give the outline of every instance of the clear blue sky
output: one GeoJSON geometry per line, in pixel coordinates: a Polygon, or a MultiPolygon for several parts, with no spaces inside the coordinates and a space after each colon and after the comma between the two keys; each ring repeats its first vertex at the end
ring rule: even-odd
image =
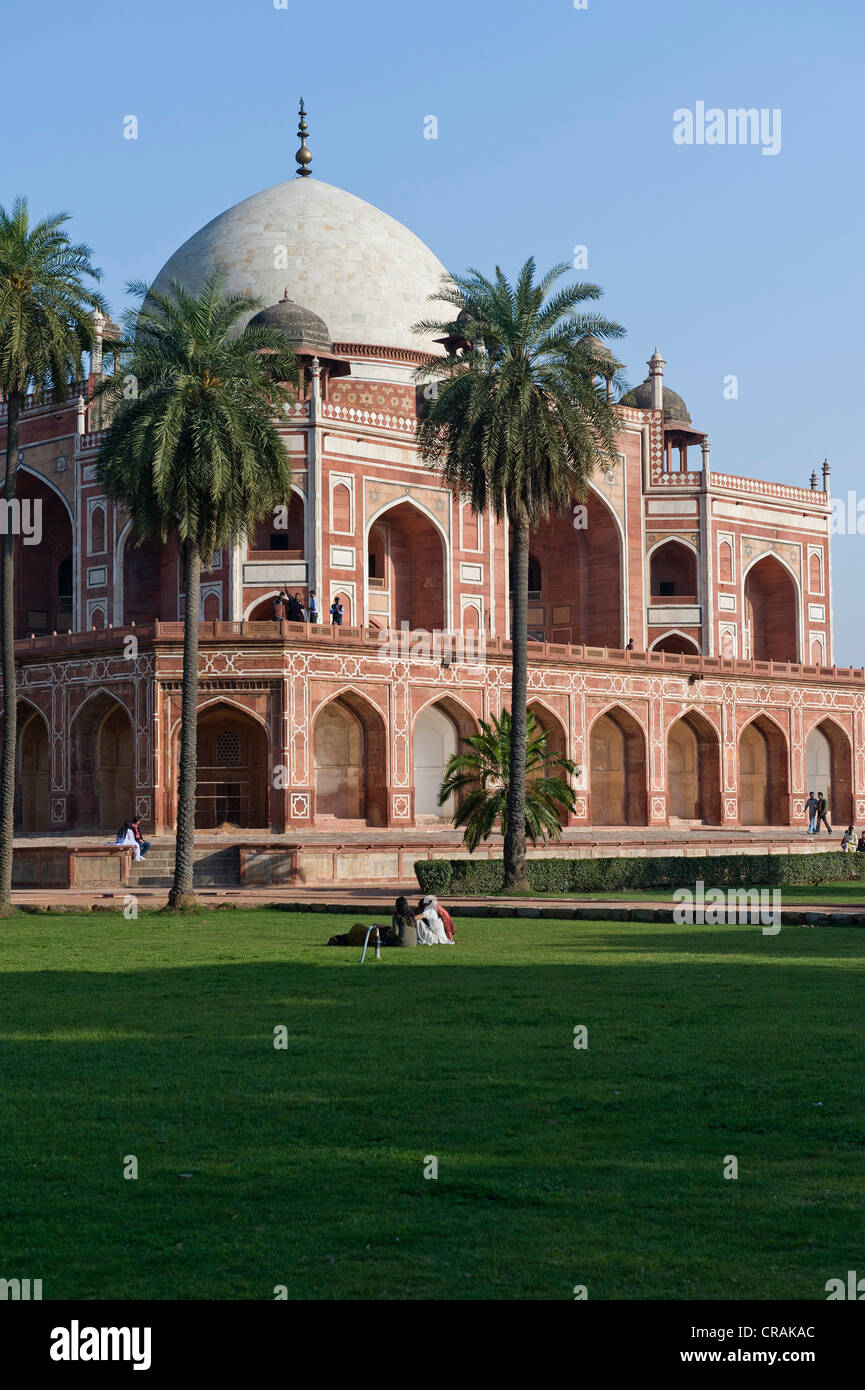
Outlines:
{"type": "MultiPolygon", "coordinates": [[[[592,0],[580,11],[568,0],[440,0],[434,5],[379,0],[274,6],[273,0],[149,0],[143,5],[43,2],[4,13],[0,202],[24,192],[35,214],[67,207],[77,235],[92,243],[114,314],[122,312],[126,279],[152,278],[172,251],[212,216],[250,193],[293,176],[298,96],[307,102],[315,174],[376,204],[412,228],[450,268],[517,266],[531,253],[542,268],[588,246],[588,277],[605,288],[604,310],[629,329],[622,352],[632,384],[644,379],[646,360],[657,343],[668,362],[666,381],[685,397],[697,427],[709,431],[714,468],[802,485],[828,455],[835,493],[864,488],[859,403],[865,359],[863,192],[865,5],[858,0],[592,0]],[[705,106],[780,108],[782,145],[775,157],[757,147],[673,144],[673,111],[705,106]],[[138,141],[123,140],[123,117],[132,114],[141,122],[138,141]],[[723,399],[726,375],[738,377],[738,400],[723,399]],[[427,115],[438,118],[438,140],[422,137],[427,115]]],[[[865,535],[834,539],[837,661],[865,665],[865,644],[858,582],[865,568],[865,535]]]]}

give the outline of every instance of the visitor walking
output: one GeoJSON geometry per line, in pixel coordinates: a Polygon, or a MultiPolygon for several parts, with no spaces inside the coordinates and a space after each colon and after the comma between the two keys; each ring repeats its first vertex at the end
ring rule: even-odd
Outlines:
{"type": "Polygon", "coordinates": [[[344,608],[339,596],[337,594],[330,608],[331,624],[335,626],[341,626],[344,614],[344,608]]]}
{"type": "Polygon", "coordinates": [[[832,830],[828,818],[828,804],[822,792],[818,793],[817,820],[815,833],[819,834],[820,827],[821,823],[825,825],[827,831],[831,836],[832,830]]]}
{"type": "Polygon", "coordinates": [[[814,834],[816,830],[816,820],[818,808],[818,803],[813,791],[809,791],[809,796],[805,804],[805,810],[809,818],[809,823],[808,834],[814,834]]]}

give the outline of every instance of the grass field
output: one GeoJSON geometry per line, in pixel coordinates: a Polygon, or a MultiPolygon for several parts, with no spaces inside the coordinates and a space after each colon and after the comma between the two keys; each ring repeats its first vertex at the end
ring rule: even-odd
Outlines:
{"type": "Polygon", "coordinates": [[[2,1128],[0,1142],[0,1277],[43,1278],[43,1298],[269,1298],[284,1284],[290,1298],[569,1299],[580,1283],[592,1299],[825,1299],[825,1281],[862,1266],[865,1189],[865,1099],[862,1086],[865,935],[858,929],[785,929],[775,938],[745,927],[457,920],[458,947],[389,952],[359,968],[359,951],[324,949],[325,939],[353,919],[224,910],[190,918],[34,917],[4,921],[2,961],[2,1128]],[[576,1025],[588,1026],[588,1050],[574,1050],[576,1025]],[[738,1180],[722,1177],[727,1154],[738,1158],[738,1180]],[[128,1155],[138,1160],[138,1180],[122,1178],[128,1155]],[[429,1155],[438,1157],[438,1180],[422,1176],[429,1155]],[[287,1049],[273,1048],[278,1025],[287,1028],[287,1049]]]}

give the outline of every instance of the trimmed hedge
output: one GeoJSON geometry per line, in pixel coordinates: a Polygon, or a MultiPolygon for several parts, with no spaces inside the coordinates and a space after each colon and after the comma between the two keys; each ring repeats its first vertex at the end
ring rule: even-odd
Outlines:
{"type": "MultiPolygon", "coordinates": [[[[824,853],[732,855],[704,857],[679,856],[572,859],[557,858],[529,859],[526,867],[529,884],[537,893],[570,893],[675,888],[703,881],[708,888],[732,885],[753,886],[816,885],[835,882],[865,880],[865,855],[837,852],[824,853]]],[[[484,896],[501,892],[505,877],[502,860],[419,860],[413,865],[421,890],[438,896],[450,893],[484,896]]]]}

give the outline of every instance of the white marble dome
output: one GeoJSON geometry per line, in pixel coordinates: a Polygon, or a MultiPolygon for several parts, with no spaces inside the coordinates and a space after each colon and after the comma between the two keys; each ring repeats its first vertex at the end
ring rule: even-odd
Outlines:
{"type": "Polygon", "coordinates": [[[412,332],[412,325],[424,318],[447,317],[447,305],[431,304],[428,298],[439,286],[445,269],[434,254],[405,226],[356,196],[316,179],[298,177],[250,196],[219,215],[191,237],[170,258],[154,280],[155,288],[166,289],[169,276],[180,280],[191,292],[198,292],[207,273],[220,261],[228,270],[227,290],[259,297],[267,307],[280,301],[287,287],[289,298],[324,319],[333,341],[441,352],[441,348],[412,332]]]}

